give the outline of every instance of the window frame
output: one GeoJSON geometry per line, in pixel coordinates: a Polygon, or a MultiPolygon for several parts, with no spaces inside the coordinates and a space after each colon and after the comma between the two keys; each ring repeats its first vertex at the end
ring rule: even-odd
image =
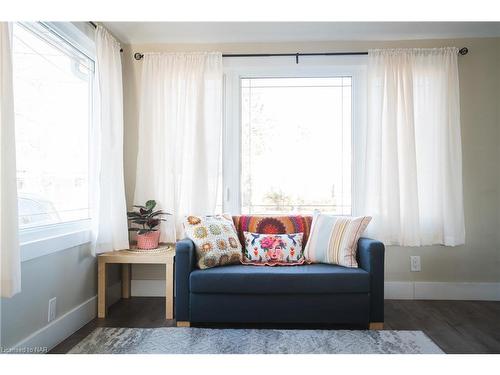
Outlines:
{"type": "Polygon", "coordinates": [[[295,63],[295,57],[254,57],[231,59],[224,59],[224,113],[222,159],[223,210],[234,215],[241,215],[241,184],[242,164],[241,145],[242,141],[241,104],[241,78],[276,78],[325,77],[348,76],[352,77],[351,169],[351,215],[356,215],[360,193],[358,188],[362,182],[361,172],[364,159],[363,146],[366,117],[366,72],[367,56],[315,56],[313,57],[301,57],[299,64],[295,63]]]}
{"type": "MultiPolygon", "coordinates": [[[[26,261],[91,242],[91,218],[84,219],[41,226],[22,228],[19,229],[19,240],[21,251],[21,262],[26,261]]],[[[87,28],[84,24],[65,22],[17,22],[20,26],[34,33],[43,34],[48,32],[52,33],[52,37],[61,39],[82,54],[91,60],[93,65],[93,74],[95,74],[95,66],[96,62],[95,51],[95,43],[92,37],[93,32],[87,28]]],[[[88,130],[90,134],[95,117],[94,109],[95,77],[91,81],[91,86],[90,91],[92,96],[90,100],[92,112],[88,130]]],[[[90,138],[89,140],[89,153],[90,151],[90,138]]],[[[39,37],[46,39],[43,35],[39,37]]],[[[89,193],[89,203],[90,201],[90,191],[89,193]]],[[[47,43],[53,43],[53,40],[47,43]]]]}

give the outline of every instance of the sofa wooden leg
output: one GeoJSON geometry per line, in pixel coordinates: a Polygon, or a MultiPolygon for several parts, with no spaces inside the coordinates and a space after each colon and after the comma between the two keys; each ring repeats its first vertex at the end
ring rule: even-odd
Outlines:
{"type": "Polygon", "coordinates": [[[177,326],[178,327],[190,327],[190,322],[188,321],[178,321],[176,322],[177,326]]]}
{"type": "Polygon", "coordinates": [[[369,330],[382,330],[384,326],[384,323],[382,322],[370,322],[369,325],[369,330]]]}

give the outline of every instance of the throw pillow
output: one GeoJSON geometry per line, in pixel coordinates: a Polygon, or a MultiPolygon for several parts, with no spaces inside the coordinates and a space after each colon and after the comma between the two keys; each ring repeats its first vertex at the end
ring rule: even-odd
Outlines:
{"type": "Polygon", "coordinates": [[[251,215],[243,215],[239,216],[234,216],[233,219],[242,245],[245,241],[244,232],[249,232],[267,234],[284,234],[303,233],[303,246],[305,246],[307,242],[312,220],[312,216],[293,215],[285,216],[273,216],[251,215]]]}
{"type": "Polygon", "coordinates": [[[315,212],[310,235],[309,240],[305,248],[304,254],[307,262],[312,263],[323,263],[334,264],[354,268],[359,267],[356,260],[357,244],[358,240],[370,222],[371,217],[367,216],[356,217],[327,215],[315,212]]]}
{"type": "Polygon", "coordinates": [[[190,239],[194,242],[196,248],[197,262],[199,268],[203,269],[232,264],[239,264],[241,259],[242,247],[237,235],[231,216],[223,215],[216,215],[214,216],[188,216],[183,223],[186,235],[190,239]]]}
{"type": "Polygon", "coordinates": [[[245,242],[245,246],[242,263],[256,265],[298,265],[304,263],[304,258],[302,248],[303,233],[283,234],[264,234],[244,232],[245,242]]]}

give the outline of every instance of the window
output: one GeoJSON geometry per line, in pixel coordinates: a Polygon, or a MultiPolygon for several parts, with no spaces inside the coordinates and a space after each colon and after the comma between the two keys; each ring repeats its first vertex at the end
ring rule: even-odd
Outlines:
{"type": "Polygon", "coordinates": [[[315,209],[340,215],[351,215],[351,177],[352,77],[347,75],[331,77],[240,78],[241,96],[241,212],[245,214],[285,213],[287,212],[310,213],[315,209]]]}
{"type": "Polygon", "coordinates": [[[16,151],[19,222],[20,229],[70,222],[89,218],[89,132],[92,119],[92,104],[94,61],[81,52],[71,44],[44,25],[37,24],[15,24],[13,31],[13,50],[14,96],[16,131],[16,151]]]}

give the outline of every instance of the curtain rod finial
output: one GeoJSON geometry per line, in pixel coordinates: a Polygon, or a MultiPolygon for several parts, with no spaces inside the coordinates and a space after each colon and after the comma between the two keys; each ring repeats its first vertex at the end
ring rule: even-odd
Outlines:
{"type": "Polygon", "coordinates": [[[468,52],[468,48],[466,47],[464,47],[460,49],[459,52],[461,55],[466,55],[468,52]]]}

